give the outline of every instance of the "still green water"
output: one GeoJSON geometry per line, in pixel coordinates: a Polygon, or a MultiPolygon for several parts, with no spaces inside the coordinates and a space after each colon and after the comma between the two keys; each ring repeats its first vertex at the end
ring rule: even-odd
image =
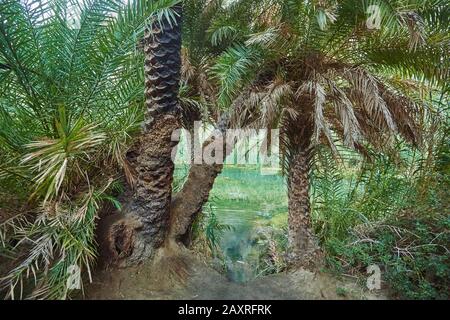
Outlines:
{"type": "Polygon", "coordinates": [[[210,196],[210,202],[220,224],[231,226],[231,230],[225,230],[220,237],[219,245],[222,252],[227,274],[230,280],[238,282],[245,282],[255,277],[259,261],[258,256],[258,239],[275,229],[279,229],[287,223],[287,196],[284,178],[278,174],[262,174],[258,167],[250,167],[226,166],[221,175],[217,178],[210,196]]]}

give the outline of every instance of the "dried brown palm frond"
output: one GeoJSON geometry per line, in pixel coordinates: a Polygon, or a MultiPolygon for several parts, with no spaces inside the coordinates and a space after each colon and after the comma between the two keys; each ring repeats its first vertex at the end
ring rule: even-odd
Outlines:
{"type": "Polygon", "coordinates": [[[83,269],[92,282],[91,270],[97,254],[94,237],[97,214],[102,200],[110,199],[106,192],[111,187],[112,179],[101,186],[92,186],[69,205],[65,202],[49,201],[42,205],[38,212],[34,212],[34,217],[26,216],[17,216],[12,228],[13,238],[19,240],[16,246],[26,247],[26,251],[14,268],[4,277],[0,279],[0,288],[6,290],[7,298],[23,298],[25,294],[24,289],[24,283],[34,283],[34,291],[27,297],[32,299],[39,298],[50,299],[65,298],[69,289],[66,285],[71,274],[69,270],[75,266],[83,269]]]}
{"type": "Polygon", "coordinates": [[[195,121],[205,120],[206,121],[213,121],[214,115],[211,114],[211,108],[215,103],[213,99],[216,93],[207,72],[208,68],[208,62],[204,59],[197,65],[192,64],[191,58],[188,48],[182,48],[182,52],[181,85],[180,89],[179,102],[181,106],[181,118],[182,126],[188,130],[192,129],[195,121]]]}
{"type": "Polygon", "coordinates": [[[322,132],[323,132],[328,141],[333,153],[338,153],[332,137],[329,124],[327,120],[324,115],[324,109],[326,101],[327,96],[324,87],[318,82],[309,82],[308,84],[310,92],[308,93],[313,94],[314,98],[314,133],[312,139],[312,143],[315,145],[319,144],[320,137],[322,132]]]}
{"type": "Polygon", "coordinates": [[[410,51],[413,51],[422,46],[426,43],[426,36],[424,23],[422,18],[417,12],[408,10],[406,11],[402,11],[398,13],[399,17],[399,21],[404,25],[405,25],[409,33],[409,42],[408,46],[410,51]]]}
{"type": "Polygon", "coordinates": [[[191,79],[197,74],[195,66],[192,65],[189,54],[189,49],[185,47],[184,46],[181,50],[181,60],[182,64],[181,69],[181,80],[185,82],[190,82],[191,79]]]}
{"type": "Polygon", "coordinates": [[[230,127],[232,128],[257,127],[259,120],[260,115],[258,107],[261,99],[262,94],[258,92],[256,87],[251,87],[246,90],[236,97],[233,101],[230,108],[230,127]]]}
{"type": "Polygon", "coordinates": [[[292,88],[290,84],[285,82],[278,77],[273,82],[266,86],[265,91],[262,96],[260,103],[261,119],[261,125],[265,127],[274,127],[281,114],[283,107],[288,106],[292,98],[293,92],[292,88]]]}
{"type": "MultiPolygon", "coordinates": [[[[364,144],[369,143],[381,150],[391,149],[398,135],[415,145],[420,145],[421,115],[424,105],[403,94],[402,88],[398,89],[381,80],[362,67],[342,64],[322,57],[322,60],[314,65],[307,59],[308,64],[305,68],[304,75],[308,81],[285,82],[284,78],[276,75],[264,85],[255,85],[238,99],[240,106],[239,116],[248,118],[250,112],[259,114],[254,119],[259,126],[270,127],[281,127],[283,149],[286,154],[286,162],[290,158],[289,154],[300,148],[304,149],[322,144],[329,145],[338,160],[339,156],[335,141],[339,139],[348,147],[364,152],[364,144]]],[[[403,87],[406,92],[414,83],[405,83],[403,87]]]]}
{"type": "MultiPolygon", "coordinates": [[[[234,100],[230,109],[232,110],[232,120],[231,122],[233,127],[241,127],[248,126],[256,128],[276,128],[277,122],[281,115],[286,109],[285,105],[289,103],[293,94],[291,85],[283,81],[277,77],[275,80],[266,85],[253,85],[243,92],[234,100]]],[[[288,108],[290,113],[294,116],[296,110],[288,108]]]]}
{"type": "Polygon", "coordinates": [[[353,68],[346,68],[342,75],[349,83],[349,90],[351,98],[375,121],[380,128],[395,133],[397,129],[391,114],[385,102],[380,94],[377,79],[361,67],[355,67],[353,68]]]}
{"type": "Polygon", "coordinates": [[[399,134],[406,140],[414,145],[420,145],[422,141],[421,132],[421,128],[423,121],[420,110],[425,108],[424,103],[420,106],[410,98],[398,92],[396,92],[384,85],[380,85],[380,91],[383,99],[384,99],[397,126],[399,134]]]}
{"type": "Polygon", "coordinates": [[[330,90],[330,97],[333,104],[336,112],[339,117],[340,121],[340,126],[344,129],[342,134],[344,143],[347,147],[353,148],[355,144],[360,140],[361,133],[359,124],[354,111],[354,106],[343,90],[332,80],[328,80],[327,83],[330,90]]]}
{"type": "Polygon", "coordinates": [[[238,96],[232,103],[230,110],[232,110],[230,118],[230,128],[242,128],[244,124],[248,121],[249,118],[253,120],[249,122],[252,124],[256,122],[256,118],[254,111],[250,106],[248,102],[252,97],[252,93],[246,91],[238,96]]]}

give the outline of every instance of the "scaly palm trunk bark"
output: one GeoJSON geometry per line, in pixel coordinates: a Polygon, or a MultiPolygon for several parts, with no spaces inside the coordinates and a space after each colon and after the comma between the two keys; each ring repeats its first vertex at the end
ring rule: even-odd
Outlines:
{"type": "MultiPolygon", "coordinates": [[[[233,149],[233,145],[227,145],[226,133],[229,123],[229,118],[225,115],[219,119],[217,128],[221,133],[223,138],[222,143],[222,162],[213,164],[192,164],[189,172],[188,177],[181,190],[177,193],[172,202],[170,230],[169,231],[169,240],[183,243],[186,247],[190,244],[192,237],[191,231],[193,223],[200,213],[204,205],[208,200],[211,189],[212,190],[216,177],[222,172],[223,166],[223,162],[233,149]]],[[[212,136],[203,143],[202,150],[215,141],[212,136]]]]}
{"type": "Polygon", "coordinates": [[[182,6],[180,4],[173,7],[175,13],[176,21],[168,21],[163,17],[160,23],[154,22],[145,33],[144,40],[145,64],[145,102],[147,110],[143,130],[138,149],[135,164],[137,179],[134,193],[131,200],[124,209],[124,214],[112,217],[106,232],[107,246],[111,260],[120,265],[128,265],[138,263],[152,256],[156,250],[163,245],[167,234],[169,225],[174,164],[172,160],[172,151],[176,144],[172,139],[172,133],[180,127],[180,110],[178,98],[181,66],[181,38],[182,6]]]}
{"type": "Polygon", "coordinates": [[[289,249],[288,259],[290,263],[310,269],[315,269],[316,265],[320,262],[320,251],[313,233],[311,223],[311,214],[309,192],[310,186],[309,173],[310,169],[309,160],[310,156],[307,151],[300,151],[293,156],[290,162],[288,177],[288,223],[289,233],[288,235],[289,249]]]}
{"type": "Polygon", "coordinates": [[[182,9],[181,4],[174,7],[177,19],[175,23],[164,20],[160,23],[154,23],[150,31],[146,32],[144,39],[145,67],[145,91],[147,112],[145,122],[144,133],[142,137],[141,150],[137,160],[137,172],[138,176],[136,188],[131,210],[137,216],[142,224],[141,235],[146,245],[152,249],[160,247],[164,242],[169,223],[174,165],[172,158],[172,151],[176,144],[172,139],[173,132],[180,127],[179,117],[180,111],[178,98],[181,64],[181,19],[182,9]]]}
{"type": "Polygon", "coordinates": [[[304,112],[298,115],[295,119],[287,118],[284,120],[285,125],[282,129],[282,135],[284,135],[286,147],[289,151],[286,156],[288,156],[288,219],[288,263],[295,266],[304,267],[313,271],[321,262],[321,255],[312,228],[310,201],[310,181],[309,177],[312,152],[310,145],[313,134],[314,124],[309,116],[309,112],[313,105],[309,99],[297,101],[297,103],[302,106],[304,112]]]}

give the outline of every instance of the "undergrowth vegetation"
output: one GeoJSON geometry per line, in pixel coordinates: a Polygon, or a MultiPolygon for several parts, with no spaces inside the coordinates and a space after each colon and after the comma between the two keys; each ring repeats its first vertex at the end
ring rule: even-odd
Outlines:
{"type": "Polygon", "coordinates": [[[372,154],[372,162],[364,162],[357,171],[350,173],[343,167],[337,167],[329,154],[322,155],[314,173],[313,217],[315,229],[326,252],[327,267],[338,274],[347,274],[359,277],[364,286],[367,275],[367,266],[378,265],[381,269],[384,288],[391,289],[392,296],[400,298],[417,299],[448,299],[450,280],[450,255],[449,246],[450,240],[449,191],[449,146],[447,136],[448,132],[441,132],[432,153],[424,155],[406,149],[395,159],[383,154],[372,154]]]}

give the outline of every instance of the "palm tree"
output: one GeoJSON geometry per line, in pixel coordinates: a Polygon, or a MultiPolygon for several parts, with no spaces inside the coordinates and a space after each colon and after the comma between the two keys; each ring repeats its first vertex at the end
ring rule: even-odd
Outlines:
{"type": "MultiPolygon", "coordinates": [[[[111,263],[125,266],[141,262],[152,256],[160,247],[168,252],[177,251],[179,245],[189,245],[192,225],[207,201],[215,179],[223,168],[223,164],[192,164],[189,174],[181,189],[177,194],[173,194],[172,186],[174,167],[171,156],[176,143],[171,139],[173,132],[181,127],[191,130],[195,121],[204,120],[213,124],[224,134],[229,125],[229,113],[220,111],[215,100],[216,90],[210,78],[208,70],[214,59],[225,49],[217,46],[209,30],[230,13],[224,9],[222,0],[185,0],[182,5],[179,0],[167,14],[158,18],[147,31],[143,40],[145,57],[145,74],[146,118],[142,135],[129,154],[128,161],[133,164],[135,175],[135,184],[131,199],[127,204],[122,213],[112,215],[103,220],[101,228],[103,253],[111,263]],[[182,24],[182,10],[188,15],[182,24]]],[[[214,140],[210,138],[205,141],[202,147],[206,147],[214,140]]],[[[230,152],[232,148],[224,148],[230,152]]]]}
{"type": "Polygon", "coordinates": [[[320,250],[311,227],[311,215],[309,195],[309,174],[316,147],[321,144],[328,145],[338,157],[337,141],[364,154],[367,145],[386,152],[395,139],[402,138],[414,145],[420,145],[422,120],[428,106],[419,91],[424,89],[424,83],[437,86],[444,84],[449,72],[449,64],[444,57],[449,48],[445,33],[445,4],[441,1],[415,1],[407,5],[400,1],[294,1],[274,0],[255,3],[240,1],[249,16],[256,17],[247,28],[234,28],[239,22],[232,19],[223,21],[222,29],[234,30],[232,37],[237,43],[218,58],[214,71],[221,88],[217,98],[225,108],[238,96],[242,98],[240,114],[259,114],[259,123],[270,128],[279,127],[283,157],[284,171],[287,175],[289,198],[289,260],[312,269],[320,259],[320,250]],[[380,30],[368,30],[366,13],[369,5],[377,5],[381,19],[380,30]]]}
{"type": "Polygon", "coordinates": [[[149,256],[164,243],[169,223],[174,165],[171,157],[173,148],[176,144],[172,139],[173,132],[180,127],[180,107],[178,99],[181,67],[181,40],[182,4],[177,4],[172,7],[172,14],[163,16],[151,23],[144,36],[144,50],[145,60],[144,64],[145,80],[145,104],[146,110],[143,131],[138,147],[136,161],[136,168],[137,176],[135,189],[132,199],[125,210],[125,215],[136,217],[139,230],[133,239],[130,261],[141,261],[149,256]]]}
{"type": "MultiPolygon", "coordinates": [[[[222,110],[218,104],[216,98],[218,89],[211,75],[210,70],[218,56],[227,48],[228,43],[218,45],[218,38],[223,40],[223,33],[221,29],[221,22],[229,17],[243,17],[242,8],[236,7],[234,11],[224,6],[224,0],[187,0],[183,2],[185,12],[189,17],[183,27],[182,70],[182,89],[184,93],[181,97],[183,127],[191,131],[192,138],[194,137],[193,126],[195,121],[202,121],[210,124],[220,131],[224,137],[236,114],[231,110],[222,110]]],[[[192,227],[195,220],[202,211],[204,204],[207,202],[216,177],[222,172],[224,162],[215,164],[191,164],[188,176],[179,192],[174,195],[171,207],[171,221],[168,238],[172,242],[181,243],[186,246],[190,245],[192,227]]],[[[204,141],[202,146],[203,150],[215,141],[213,135],[204,141]]],[[[227,146],[223,144],[223,161],[234,146],[227,146]]],[[[241,125],[245,125],[249,121],[242,121],[241,125]]],[[[242,22],[249,23],[248,17],[242,22]]]]}
{"type": "Polygon", "coordinates": [[[19,287],[33,273],[36,281],[30,287],[37,287],[33,293],[34,297],[63,298],[70,292],[67,283],[70,267],[78,266],[84,275],[89,275],[97,254],[95,232],[101,206],[106,201],[120,208],[119,203],[112,195],[117,188],[119,172],[123,170],[130,179],[132,169],[124,155],[133,137],[137,134],[143,118],[144,78],[142,53],[136,49],[136,43],[141,37],[150,16],[159,19],[174,16],[172,7],[176,1],[132,1],[125,5],[121,0],[46,0],[30,1],[7,0],[0,2],[0,194],[2,201],[0,216],[0,251],[12,239],[16,245],[10,248],[12,256],[17,259],[9,273],[1,280],[0,289],[6,289],[7,294],[21,293],[19,287]],[[4,207],[12,213],[9,220],[2,220],[4,207]],[[12,198],[11,202],[2,200],[12,198]]]}
{"type": "MultiPolygon", "coordinates": [[[[146,118],[143,133],[135,148],[129,154],[136,171],[136,184],[132,199],[122,213],[107,218],[102,229],[103,246],[106,254],[113,264],[128,265],[141,262],[153,255],[158,248],[173,249],[181,243],[188,246],[192,224],[206,202],[215,179],[222,169],[222,165],[192,165],[188,176],[180,191],[173,196],[172,186],[174,167],[171,156],[176,143],[171,138],[175,130],[181,127],[191,130],[195,121],[202,119],[218,125],[223,132],[227,127],[227,117],[220,115],[215,107],[214,96],[215,90],[208,81],[207,69],[210,62],[221,50],[212,46],[207,30],[223,13],[220,0],[187,0],[172,7],[173,15],[168,15],[153,23],[143,39],[145,56],[146,94],[146,118]],[[182,23],[182,10],[187,13],[186,23],[182,23]]],[[[202,147],[206,147],[212,140],[208,139],[202,147]]]]}

